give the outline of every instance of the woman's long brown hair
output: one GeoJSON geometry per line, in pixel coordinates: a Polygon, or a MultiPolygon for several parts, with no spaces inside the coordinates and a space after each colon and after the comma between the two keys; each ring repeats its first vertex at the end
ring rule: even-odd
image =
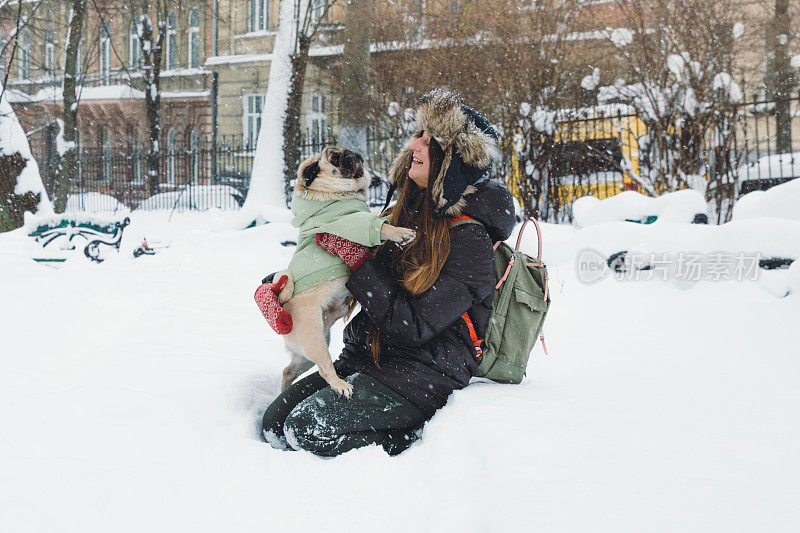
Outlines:
{"type": "MultiPolygon", "coordinates": [[[[385,257],[390,265],[392,273],[406,291],[413,296],[421,294],[430,288],[439,276],[450,251],[450,241],[449,224],[446,218],[434,216],[434,206],[429,187],[421,188],[408,178],[406,168],[406,176],[398,186],[398,199],[395,205],[389,208],[383,215],[389,217],[389,223],[395,226],[413,228],[418,236],[408,245],[401,247],[392,242],[387,241],[378,250],[377,255],[385,257]]],[[[431,140],[429,147],[430,166],[428,184],[432,184],[440,172],[445,153],[435,141],[431,140]]],[[[368,339],[374,361],[380,368],[380,335],[378,329],[372,325],[368,339]]]]}

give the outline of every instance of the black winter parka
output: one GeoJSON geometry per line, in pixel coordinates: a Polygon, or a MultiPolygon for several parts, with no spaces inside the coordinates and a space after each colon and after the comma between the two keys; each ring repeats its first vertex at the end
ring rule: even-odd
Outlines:
{"type": "Polygon", "coordinates": [[[476,193],[465,196],[466,204],[460,212],[479,221],[486,227],[475,224],[462,224],[452,228],[450,253],[438,278],[428,290],[417,296],[409,295],[394,278],[384,255],[368,261],[350,277],[347,287],[361,306],[361,310],[347,325],[344,332],[344,349],[335,366],[340,375],[356,372],[366,373],[395,391],[418,407],[429,417],[446,402],[452,392],[467,385],[477,366],[476,351],[462,313],[468,312],[479,339],[484,337],[488,324],[496,280],[492,246],[495,241],[508,239],[513,229],[515,221],[514,206],[508,189],[501,183],[491,180],[478,185],[476,193]],[[367,339],[371,324],[375,324],[380,334],[381,356],[379,369],[374,363],[367,339]]]}

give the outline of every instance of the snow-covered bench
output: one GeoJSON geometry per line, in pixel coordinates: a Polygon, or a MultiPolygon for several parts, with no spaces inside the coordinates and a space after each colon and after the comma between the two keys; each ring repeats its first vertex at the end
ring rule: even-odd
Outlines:
{"type": "MultiPolygon", "coordinates": [[[[100,255],[100,244],[119,250],[120,245],[124,230],[130,223],[130,218],[126,217],[122,220],[110,222],[88,219],[84,217],[79,218],[73,217],[66,215],[58,215],[37,225],[36,229],[29,233],[29,237],[34,237],[36,242],[41,244],[43,249],[61,237],[66,239],[61,241],[60,251],[74,250],[77,246],[72,242],[75,237],[82,237],[88,241],[84,248],[84,255],[93,262],[100,262],[104,260],[100,255]]],[[[33,257],[36,262],[64,262],[66,258],[63,253],[56,257],[52,254],[48,257],[33,257]]]]}

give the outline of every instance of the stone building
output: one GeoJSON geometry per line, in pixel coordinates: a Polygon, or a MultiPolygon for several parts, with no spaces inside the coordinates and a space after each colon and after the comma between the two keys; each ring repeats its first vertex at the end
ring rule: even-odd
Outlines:
{"type": "MultiPolygon", "coordinates": [[[[96,151],[104,154],[141,152],[147,135],[140,44],[133,14],[126,4],[104,1],[88,2],[79,55],[80,78],[78,96],[79,145],[82,151],[96,151]]],[[[56,141],[59,130],[57,120],[62,114],[62,89],[66,40],[71,3],[57,0],[43,0],[41,4],[27,3],[22,5],[30,21],[22,31],[16,47],[7,47],[2,65],[11,64],[5,91],[31,141],[32,149],[40,164],[46,185],[52,187],[56,141]]],[[[166,13],[167,30],[161,76],[161,104],[162,144],[165,148],[198,145],[211,131],[211,72],[203,65],[211,47],[211,16],[204,0],[191,3],[175,2],[175,9],[166,13]]],[[[16,20],[16,7],[7,3],[0,15],[0,43],[13,31],[16,20]]],[[[101,164],[98,172],[108,180],[114,170],[110,164],[101,164]]]]}
{"type": "MultiPolygon", "coordinates": [[[[270,59],[277,31],[280,0],[193,0],[189,2],[172,1],[166,13],[148,13],[155,26],[160,20],[166,25],[161,74],[161,147],[164,154],[211,146],[213,116],[216,109],[217,145],[250,151],[255,146],[269,75],[270,59]],[[215,74],[217,93],[213,90],[215,74]]],[[[79,143],[82,152],[105,154],[143,153],[147,133],[141,51],[135,4],[102,0],[88,3],[79,57],[81,71],[78,109],[79,143]]],[[[63,114],[62,85],[70,3],[64,0],[44,0],[40,3],[22,3],[22,13],[29,22],[0,59],[0,79],[6,79],[5,67],[10,66],[4,91],[28,133],[46,183],[51,190],[55,170],[58,118],[63,114]]],[[[338,5],[327,6],[323,0],[309,0],[313,17],[325,16],[318,37],[311,50],[303,96],[301,129],[307,142],[317,146],[334,134],[336,127],[336,99],[327,68],[343,52],[338,42],[344,10],[338,5]]],[[[8,4],[0,12],[0,47],[8,42],[18,19],[17,5],[8,4]]],[[[115,172],[113,165],[101,162],[97,171],[105,179],[115,172]]],[[[171,174],[174,163],[168,159],[163,170],[171,174]]],[[[141,168],[134,170],[130,179],[141,179],[141,168]]],[[[234,174],[247,174],[237,169],[228,170],[234,174]]]]}

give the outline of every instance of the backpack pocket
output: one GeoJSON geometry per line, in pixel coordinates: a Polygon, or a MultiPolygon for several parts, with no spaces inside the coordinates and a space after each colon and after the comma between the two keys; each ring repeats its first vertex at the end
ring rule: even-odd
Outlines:
{"type": "Polygon", "coordinates": [[[532,311],[542,313],[546,310],[543,294],[540,296],[535,296],[530,294],[519,288],[515,287],[515,299],[518,303],[526,305],[532,311]]]}

